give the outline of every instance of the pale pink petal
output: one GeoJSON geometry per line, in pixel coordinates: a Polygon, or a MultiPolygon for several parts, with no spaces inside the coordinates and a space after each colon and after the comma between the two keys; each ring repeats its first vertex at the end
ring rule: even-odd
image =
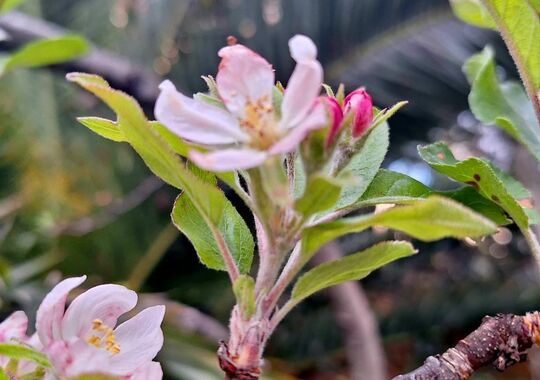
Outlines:
{"type": "Polygon", "coordinates": [[[123,286],[112,284],[106,284],[91,288],[75,298],[66,311],[64,317],[62,325],[62,338],[67,339],[74,337],[86,338],[91,329],[93,320],[98,319],[111,328],[115,328],[118,317],[135,307],[137,300],[137,293],[123,286]]]}
{"type": "Polygon", "coordinates": [[[50,344],[52,340],[56,340],[61,338],[61,329],[62,319],[64,315],[66,300],[69,292],[81,284],[86,280],[86,276],[70,278],[64,280],[59,283],[46,295],[38,309],[36,319],[36,330],[40,339],[42,344],[46,346],[50,344]]]}
{"type": "Polygon", "coordinates": [[[290,41],[291,56],[298,62],[290,78],[286,88],[281,107],[282,117],[280,124],[281,128],[290,128],[295,126],[302,121],[312,106],[320,91],[323,78],[323,72],[321,64],[316,59],[316,49],[312,41],[308,38],[304,36],[295,36],[290,41]]]}
{"type": "Polygon", "coordinates": [[[110,355],[106,350],[100,349],[86,343],[84,340],[78,339],[71,341],[57,340],[43,350],[50,360],[56,374],[63,378],[64,376],[73,377],[84,374],[96,373],[109,374],[113,374],[109,370],[110,355]]]}
{"type": "Polygon", "coordinates": [[[325,127],[330,122],[328,113],[323,104],[319,102],[302,122],[285,136],[271,147],[268,151],[271,154],[275,154],[286,153],[294,151],[298,146],[306,137],[313,130],[325,127]]]}
{"type": "Polygon", "coordinates": [[[13,339],[20,340],[24,340],[26,337],[26,332],[28,324],[28,319],[26,315],[23,311],[16,311],[6,318],[0,325],[0,342],[9,343],[13,339]]]}
{"type": "Polygon", "coordinates": [[[248,136],[242,132],[237,120],[229,113],[221,108],[192,99],[178,92],[172,82],[166,80],[160,84],[161,91],[156,103],[154,112],[157,120],[174,133],[186,140],[199,144],[212,145],[229,144],[248,140],[248,136]]]}
{"type": "Polygon", "coordinates": [[[288,44],[292,58],[298,63],[308,61],[312,61],[316,59],[317,54],[317,50],[316,46],[310,38],[306,36],[302,35],[296,35],[290,39],[288,44]]]}
{"type": "Polygon", "coordinates": [[[274,82],[274,72],[271,65],[263,58],[256,53],[242,45],[238,45],[228,46],[221,49],[218,54],[222,58],[216,78],[216,81],[219,93],[227,108],[239,118],[243,118],[244,114],[244,110],[247,102],[255,103],[260,101],[263,105],[270,106],[272,101],[272,94],[274,82]]]}
{"type": "Polygon", "coordinates": [[[160,363],[152,361],[141,367],[136,369],[134,373],[129,377],[129,380],[161,380],[163,376],[163,372],[160,363]]]}
{"type": "Polygon", "coordinates": [[[152,360],[160,350],[163,344],[163,334],[161,328],[161,323],[163,319],[165,311],[165,306],[154,306],[145,309],[134,317],[119,325],[114,331],[116,341],[120,348],[120,352],[110,358],[110,371],[115,374],[130,374],[142,365],[152,360]]]}
{"type": "Polygon", "coordinates": [[[189,151],[189,158],[197,165],[201,168],[211,171],[218,172],[247,169],[258,166],[264,162],[267,157],[267,152],[255,150],[247,148],[242,149],[228,149],[216,151],[209,153],[202,153],[195,151],[189,151]]]}

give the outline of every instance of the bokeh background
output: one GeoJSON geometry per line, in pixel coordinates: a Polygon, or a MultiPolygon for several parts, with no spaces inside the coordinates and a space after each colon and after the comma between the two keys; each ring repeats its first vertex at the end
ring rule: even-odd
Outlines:
{"type": "MultiPolygon", "coordinates": [[[[460,69],[465,60],[488,44],[495,47],[500,77],[517,78],[516,71],[497,34],[465,25],[454,17],[446,0],[29,0],[15,11],[0,18],[0,25],[12,38],[0,41],[0,54],[15,49],[31,39],[68,31],[82,35],[92,43],[92,52],[84,59],[43,69],[19,69],[0,77],[0,317],[20,307],[33,316],[41,298],[63,276],[89,274],[86,286],[106,282],[122,283],[142,292],[141,304],[167,303],[168,312],[165,324],[166,343],[160,357],[168,379],[222,379],[215,358],[216,341],[226,338],[227,317],[234,300],[225,274],[203,268],[188,241],[170,225],[169,212],[177,192],[155,179],[127,144],[118,144],[103,139],[76,123],[75,116],[113,116],[95,99],[64,80],[65,73],[75,69],[103,74],[112,84],[136,97],[151,119],[159,80],[170,77],[185,94],[205,90],[200,75],[215,74],[218,62],[217,51],[231,34],[272,62],[278,79],[286,82],[293,68],[286,41],[296,33],[306,34],[316,42],[325,72],[325,81],[334,87],[343,82],[348,90],[365,85],[377,106],[384,107],[405,99],[411,103],[391,119],[391,147],[383,166],[408,174],[439,190],[455,186],[435,174],[417,158],[416,145],[445,139],[458,157],[485,155],[524,182],[538,198],[540,191],[539,171],[528,155],[500,130],[480,124],[468,110],[467,97],[469,86],[460,69]]],[[[385,267],[357,285],[356,294],[370,301],[364,312],[377,318],[374,332],[382,344],[389,377],[412,368],[430,354],[440,353],[476,327],[484,315],[502,312],[520,313],[537,308],[540,298],[533,261],[521,236],[510,227],[474,246],[452,240],[429,244],[415,242],[421,253],[385,267]]],[[[362,379],[353,371],[365,364],[361,353],[351,361],[350,322],[335,292],[322,292],[295,309],[271,339],[267,352],[270,379],[362,379]]],[[[476,374],[474,379],[540,379],[535,365],[521,364],[500,375],[490,368],[476,374]]],[[[353,252],[396,233],[378,230],[349,237],[339,242],[344,253],[353,252]]]]}

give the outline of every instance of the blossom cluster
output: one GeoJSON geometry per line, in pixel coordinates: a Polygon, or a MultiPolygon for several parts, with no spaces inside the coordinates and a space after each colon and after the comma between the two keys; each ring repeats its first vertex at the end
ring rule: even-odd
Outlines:
{"type": "Polygon", "coordinates": [[[188,97],[177,91],[173,83],[166,79],[160,86],[161,92],[155,105],[155,116],[164,126],[187,142],[197,145],[203,149],[193,149],[188,157],[201,168],[216,172],[249,169],[260,165],[271,156],[293,152],[311,132],[327,128],[326,148],[329,149],[341,130],[344,121],[350,115],[351,134],[353,140],[361,137],[370,125],[373,115],[371,98],[364,89],[358,89],[339,101],[333,96],[320,96],[323,78],[322,66],[317,59],[317,48],[311,39],[302,35],[297,35],[289,40],[290,55],[297,63],[285,89],[275,85],[275,75],[272,66],[261,56],[244,46],[235,42],[219,50],[221,61],[215,81],[216,104],[188,97]]]}
{"type": "Polygon", "coordinates": [[[155,306],[147,308],[117,326],[118,318],[133,309],[137,302],[137,294],[123,286],[112,284],[100,285],[89,289],[77,296],[66,309],[66,302],[69,293],[85,281],[86,276],[64,279],[59,283],[46,295],[38,309],[36,319],[36,333],[27,337],[28,318],[24,312],[16,311],[0,324],[0,343],[20,344],[45,354],[51,365],[50,369],[40,368],[32,361],[20,360],[13,369],[9,364],[10,358],[0,357],[0,367],[9,368],[11,378],[17,378],[34,373],[42,373],[41,378],[50,379],[70,379],[85,374],[102,374],[126,380],[159,380],[163,377],[160,363],[152,361],[163,345],[163,336],[161,325],[165,311],[165,306],[155,306]]]}

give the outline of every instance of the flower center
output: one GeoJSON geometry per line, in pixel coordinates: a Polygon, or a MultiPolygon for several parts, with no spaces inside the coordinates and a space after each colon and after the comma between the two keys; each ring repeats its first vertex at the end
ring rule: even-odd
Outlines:
{"type": "Polygon", "coordinates": [[[117,343],[112,329],[101,321],[100,319],[96,319],[92,321],[92,331],[86,339],[86,342],[98,348],[104,349],[113,355],[120,353],[120,347],[117,343]]]}
{"type": "Polygon", "coordinates": [[[254,103],[250,101],[247,102],[244,109],[244,118],[239,121],[240,125],[250,136],[250,145],[255,148],[262,149],[267,149],[277,140],[279,136],[275,127],[272,107],[267,104],[267,97],[263,96],[254,103]]]}

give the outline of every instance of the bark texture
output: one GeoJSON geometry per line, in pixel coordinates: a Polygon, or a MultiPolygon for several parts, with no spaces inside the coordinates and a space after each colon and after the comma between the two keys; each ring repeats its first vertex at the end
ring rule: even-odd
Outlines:
{"type": "Polygon", "coordinates": [[[540,312],[534,312],[521,316],[506,314],[493,317],[488,316],[484,318],[480,327],[458,343],[458,344],[441,355],[429,357],[422,366],[410,373],[395,377],[394,380],[468,380],[475,370],[491,363],[498,371],[504,371],[507,367],[527,359],[527,350],[535,344],[540,344],[540,312]]]}

